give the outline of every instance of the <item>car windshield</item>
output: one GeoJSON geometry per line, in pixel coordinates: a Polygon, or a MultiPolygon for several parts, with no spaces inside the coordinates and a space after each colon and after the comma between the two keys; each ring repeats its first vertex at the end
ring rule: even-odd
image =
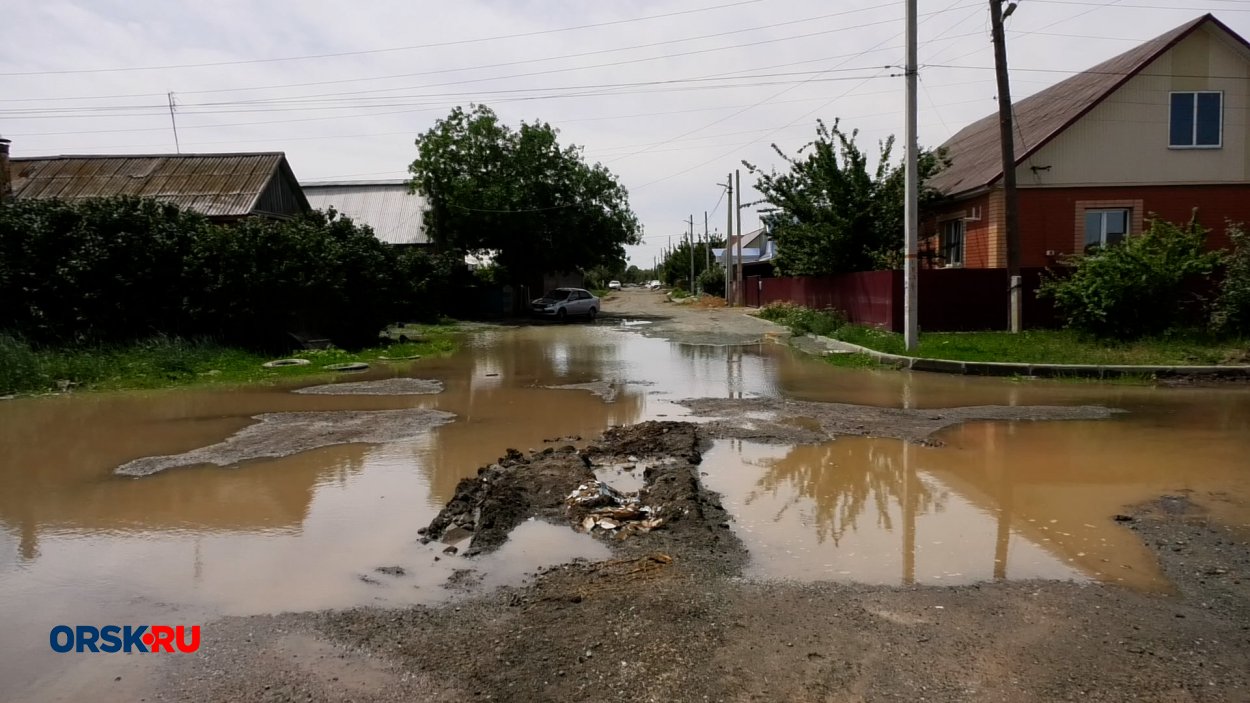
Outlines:
{"type": "Polygon", "coordinates": [[[571,291],[562,289],[558,289],[547,292],[544,297],[544,298],[552,300],[564,300],[569,298],[571,291]]]}

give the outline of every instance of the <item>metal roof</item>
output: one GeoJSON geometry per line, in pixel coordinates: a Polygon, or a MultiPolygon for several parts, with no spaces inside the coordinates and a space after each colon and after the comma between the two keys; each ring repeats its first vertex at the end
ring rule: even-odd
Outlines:
{"type": "Polygon", "coordinates": [[[370,226],[379,240],[389,244],[425,244],[429,242],[423,227],[423,218],[426,202],[422,196],[410,193],[406,181],[384,181],[380,182],[330,183],[309,183],[302,186],[313,209],[325,210],[331,207],[358,223],[370,226]]]}
{"type": "MultiPolygon", "coordinates": [[[[1014,103],[1014,117],[1017,134],[1015,141],[1015,163],[1021,162],[1091,110],[1165,52],[1203,25],[1210,23],[1244,45],[1246,41],[1210,14],[1207,14],[1024,99],[1014,103]]],[[[1000,178],[1003,172],[999,135],[999,118],[996,112],[962,129],[943,145],[952,164],[932,178],[927,184],[946,194],[955,195],[988,187],[1000,178]]]]}
{"type": "Polygon", "coordinates": [[[289,179],[296,193],[300,190],[282,152],[258,153],[115,155],[71,155],[12,158],[11,165],[13,195],[20,199],[52,199],[73,200],[124,195],[153,198],[213,217],[235,217],[249,215],[275,176],[289,179]]]}

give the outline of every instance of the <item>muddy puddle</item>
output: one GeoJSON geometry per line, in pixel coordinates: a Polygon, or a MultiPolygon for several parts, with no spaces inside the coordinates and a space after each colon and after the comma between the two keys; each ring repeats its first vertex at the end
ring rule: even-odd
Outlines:
{"type": "MultiPolygon", "coordinates": [[[[202,623],[218,616],[357,606],[433,603],[481,588],[519,581],[536,568],[575,558],[600,559],[608,554],[601,543],[560,525],[525,522],[502,549],[471,562],[418,541],[417,529],[431,521],[462,479],[513,447],[523,450],[584,443],[611,426],[688,415],[679,399],[772,397],[904,408],[940,408],[970,405],[1102,405],[1129,411],[1106,421],[973,423],[941,430],[941,448],[860,436],[798,447],[718,440],[700,466],[707,486],[722,493],[735,530],[751,551],[750,577],[930,584],[1032,578],[1104,580],[1146,589],[1168,588],[1143,545],[1111,518],[1127,504],[1182,490],[1225,522],[1250,524],[1250,393],[1236,389],[1163,390],[836,369],[776,345],[729,347],[683,345],[600,324],[488,330],[473,334],[453,358],[421,360],[339,379],[409,391],[400,395],[370,395],[359,385],[342,393],[293,393],[291,388],[213,389],[32,398],[0,402],[0,674],[0,699],[19,699],[91,658],[63,658],[48,652],[47,633],[55,624],[202,623]],[[115,468],[145,457],[180,455],[227,441],[268,413],[355,413],[425,411],[454,414],[452,421],[379,444],[338,444],[226,466],[193,465],[136,478],[114,474],[115,468]]],[[[597,477],[635,491],[644,467],[622,462],[598,468],[597,477]]]]}

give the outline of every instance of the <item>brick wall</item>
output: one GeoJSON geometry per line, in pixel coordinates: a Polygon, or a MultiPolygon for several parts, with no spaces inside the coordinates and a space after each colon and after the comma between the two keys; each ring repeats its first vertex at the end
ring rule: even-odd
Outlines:
{"type": "MultiPolygon", "coordinates": [[[[1250,223],[1250,183],[1238,185],[1146,186],[1060,188],[1020,188],[1021,264],[1024,268],[1054,266],[1063,256],[1080,252],[1083,246],[1085,209],[1128,208],[1132,211],[1130,229],[1136,235],[1143,230],[1147,217],[1153,214],[1172,222],[1185,223],[1197,207],[1199,222],[1211,231],[1208,241],[1211,247],[1222,248],[1230,245],[1225,233],[1226,221],[1250,223]]],[[[980,221],[967,221],[965,233],[965,268],[996,268],[1006,266],[1003,233],[1002,190],[995,190],[988,194],[948,204],[927,214],[922,223],[922,239],[936,248],[939,221],[966,212],[968,217],[980,212],[980,221]]]]}

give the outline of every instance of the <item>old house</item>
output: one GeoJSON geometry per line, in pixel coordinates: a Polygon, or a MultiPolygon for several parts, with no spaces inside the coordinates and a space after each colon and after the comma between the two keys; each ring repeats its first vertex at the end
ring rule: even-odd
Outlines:
{"type": "Polygon", "coordinates": [[[411,193],[407,182],[402,180],[358,182],[320,182],[303,184],[303,189],[312,208],[319,210],[333,209],[353,220],[356,224],[369,226],[380,241],[394,246],[425,246],[430,243],[423,224],[424,211],[427,207],[425,199],[418,194],[411,193]]]}
{"type": "Polygon", "coordinates": [[[12,197],[19,199],[58,199],[67,201],[123,195],[152,198],[203,214],[216,221],[231,221],[253,216],[284,218],[308,211],[309,203],[282,152],[254,153],[123,155],[73,155],[10,158],[8,174],[12,197]]]}
{"type": "MultiPolygon", "coordinates": [[[[1146,219],[1153,214],[1170,221],[1185,222],[1196,209],[1199,222],[1212,231],[1210,244],[1226,247],[1225,222],[1250,222],[1250,44],[1209,13],[1016,103],[1015,163],[1018,185],[1022,267],[1043,267],[1142,231],[1146,219]]],[[[995,268],[1006,267],[1004,206],[997,112],[961,130],[944,145],[952,164],[929,183],[951,199],[925,215],[921,236],[931,264],[940,267],[995,268]]]]}

